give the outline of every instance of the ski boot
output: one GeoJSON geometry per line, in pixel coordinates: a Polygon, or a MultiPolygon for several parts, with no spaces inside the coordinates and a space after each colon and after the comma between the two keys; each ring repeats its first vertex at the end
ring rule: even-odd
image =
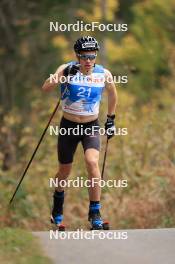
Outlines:
{"type": "Polygon", "coordinates": [[[59,215],[55,216],[51,215],[50,222],[51,220],[51,223],[56,225],[56,229],[59,231],[65,231],[65,226],[62,222],[63,218],[63,215],[59,215]]]}
{"type": "Polygon", "coordinates": [[[91,212],[89,211],[88,217],[88,221],[89,221],[91,225],[91,229],[89,230],[107,230],[111,229],[109,227],[109,222],[105,221],[102,220],[100,212],[95,212],[97,213],[91,212]]]}

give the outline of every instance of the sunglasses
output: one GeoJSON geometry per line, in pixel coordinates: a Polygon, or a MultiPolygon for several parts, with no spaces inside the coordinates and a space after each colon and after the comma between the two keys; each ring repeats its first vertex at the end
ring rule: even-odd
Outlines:
{"type": "Polygon", "coordinates": [[[94,60],[96,58],[97,54],[78,54],[78,58],[79,57],[84,60],[89,60],[87,59],[91,60],[94,60]]]}

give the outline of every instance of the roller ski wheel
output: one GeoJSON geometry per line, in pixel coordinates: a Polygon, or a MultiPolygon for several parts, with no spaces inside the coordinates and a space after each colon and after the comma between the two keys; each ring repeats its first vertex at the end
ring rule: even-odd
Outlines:
{"type": "Polygon", "coordinates": [[[104,221],[102,224],[102,227],[101,225],[99,226],[91,226],[90,230],[110,230],[110,226],[108,221],[104,221]]]}
{"type": "Polygon", "coordinates": [[[62,216],[58,216],[54,217],[51,215],[50,222],[51,220],[51,224],[54,224],[56,229],[56,230],[61,231],[65,231],[66,229],[65,225],[62,223],[62,216]]]}
{"type": "Polygon", "coordinates": [[[104,221],[103,224],[103,230],[110,230],[110,226],[108,221],[104,221]]]}

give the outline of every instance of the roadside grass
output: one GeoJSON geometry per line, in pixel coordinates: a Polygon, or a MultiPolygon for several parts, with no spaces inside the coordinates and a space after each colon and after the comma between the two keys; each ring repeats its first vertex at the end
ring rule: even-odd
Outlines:
{"type": "Polygon", "coordinates": [[[40,247],[37,242],[37,239],[33,237],[30,233],[20,229],[8,228],[2,228],[0,231],[0,263],[7,264],[35,264],[33,263],[42,264],[51,264],[51,261],[45,256],[44,255],[40,248],[40,247]]]}

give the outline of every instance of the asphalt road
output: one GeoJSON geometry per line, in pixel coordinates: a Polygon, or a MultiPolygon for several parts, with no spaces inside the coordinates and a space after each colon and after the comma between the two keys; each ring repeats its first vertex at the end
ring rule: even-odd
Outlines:
{"type": "Polygon", "coordinates": [[[71,233],[68,230],[61,235],[57,231],[41,232],[33,232],[33,234],[39,237],[40,241],[46,255],[47,255],[52,259],[54,264],[92,264],[96,263],[103,264],[158,264],[175,264],[175,227],[170,229],[159,229],[125,230],[113,230],[108,233],[110,231],[103,231],[104,233],[99,234],[100,231],[96,231],[93,238],[90,232],[83,231],[71,233]]]}

